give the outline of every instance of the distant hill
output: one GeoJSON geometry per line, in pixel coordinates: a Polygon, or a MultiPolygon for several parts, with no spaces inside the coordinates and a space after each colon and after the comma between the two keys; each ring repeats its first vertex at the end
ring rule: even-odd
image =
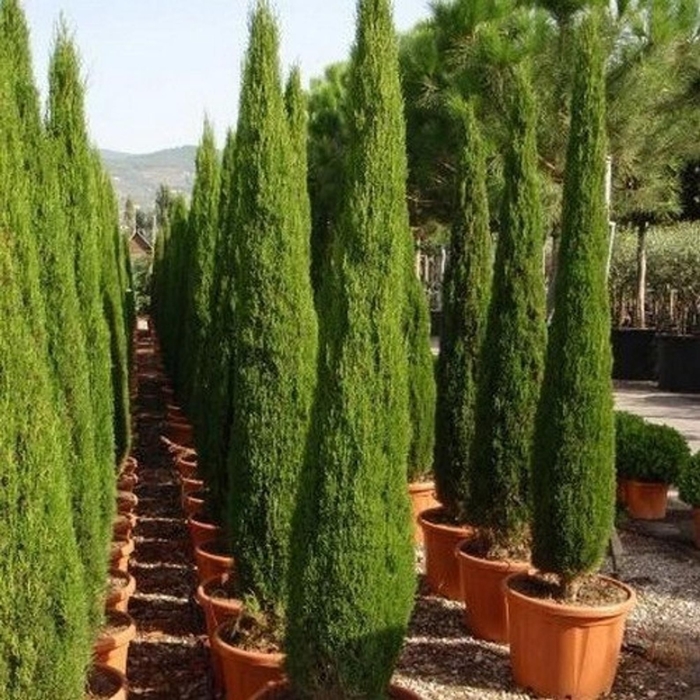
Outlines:
{"type": "Polygon", "coordinates": [[[104,164],[112,178],[115,189],[121,202],[130,196],[134,203],[145,210],[150,210],[153,206],[158,188],[162,184],[166,184],[171,190],[190,195],[194,179],[196,146],[184,146],[146,154],[130,154],[106,150],[101,151],[104,164]]]}

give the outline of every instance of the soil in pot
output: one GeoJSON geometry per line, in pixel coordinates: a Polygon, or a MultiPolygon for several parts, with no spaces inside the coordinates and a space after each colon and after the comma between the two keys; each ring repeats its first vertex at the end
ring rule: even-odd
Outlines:
{"type": "Polygon", "coordinates": [[[115,611],[107,611],[105,624],[101,630],[93,650],[95,662],[115,669],[122,673],[126,673],[127,660],[129,645],[136,635],[136,627],[134,621],[128,614],[115,611]]]}
{"type": "Polygon", "coordinates": [[[488,546],[476,537],[459,544],[456,552],[460,576],[461,596],[465,606],[464,616],[466,625],[474,637],[493,642],[507,644],[509,638],[508,611],[503,583],[511,574],[528,572],[530,568],[529,562],[521,560],[495,559],[488,559],[488,546]]]}
{"type": "Polygon", "coordinates": [[[452,600],[461,600],[461,594],[458,563],[455,554],[456,547],[460,542],[473,536],[474,530],[471,526],[456,526],[447,516],[445,510],[441,507],[428,510],[422,513],[419,519],[424,534],[426,582],[431,591],[436,594],[452,600]]]}
{"type": "Polygon", "coordinates": [[[225,622],[215,630],[212,645],[220,660],[224,678],[226,700],[248,700],[269,683],[282,681],[285,677],[283,672],[284,654],[280,652],[278,641],[282,635],[281,628],[277,627],[277,622],[268,618],[261,619],[260,615],[253,616],[245,612],[233,622],[225,622]]]}
{"type": "Polygon", "coordinates": [[[230,548],[220,540],[216,539],[211,541],[206,542],[195,548],[195,558],[198,574],[198,579],[200,584],[214,577],[230,573],[234,565],[234,560],[230,553],[230,548]]]}
{"type": "Polygon", "coordinates": [[[601,576],[591,577],[584,582],[575,604],[562,603],[556,599],[557,587],[548,580],[520,574],[510,577],[504,584],[508,603],[511,664],[517,685],[531,690],[540,696],[573,700],[590,700],[610,692],[616,674],[626,618],[637,600],[634,591],[623,583],[601,576]]]}
{"type": "Polygon", "coordinates": [[[411,503],[414,528],[414,540],[415,544],[420,545],[424,543],[423,534],[423,529],[418,520],[420,514],[427,510],[440,507],[440,503],[437,500],[435,492],[435,486],[433,481],[421,481],[409,483],[408,487],[411,503]]]}
{"type": "Polygon", "coordinates": [[[105,606],[107,610],[116,610],[122,612],[127,612],[129,600],[136,587],[136,582],[133,576],[125,572],[118,570],[110,570],[108,578],[107,592],[106,597],[105,606]]]}
{"type": "MultiPolygon", "coordinates": [[[[296,694],[292,692],[287,682],[281,682],[277,683],[269,683],[249,700],[297,700],[296,694]]],[[[420,696],[409,690],[395,685],[391,685],[388,691],[387,696],[388,700],[421,700],[420,696]]]]}
{"type": "Polygon", "coordinates": [[[125,677],[118,671],[109,667],[96,664],[93,666],[88,675],[85,700],[126,700],[127,696],[127,685],[125,677]]]}
{"type": "Polygon", "coordinates": [[[644,520],[661,520],[666,518],[668,485],[664,483],[629,480],[626,487],[626,504],[629,515],[633,518],[644,520]]]}

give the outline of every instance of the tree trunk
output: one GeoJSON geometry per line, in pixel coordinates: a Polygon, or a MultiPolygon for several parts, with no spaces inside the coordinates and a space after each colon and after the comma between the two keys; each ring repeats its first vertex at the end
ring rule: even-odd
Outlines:
{"type": "Polygon", "coordinates": [[[646,328],[646,315],[645,311],[646,295],[646,270],[647,266],[646,249],[647,230],[648,226],[646,222],[639,225],[638,230],[637,263],[637,300],[636,309],[635,326],[641,329],[646,328]]]}

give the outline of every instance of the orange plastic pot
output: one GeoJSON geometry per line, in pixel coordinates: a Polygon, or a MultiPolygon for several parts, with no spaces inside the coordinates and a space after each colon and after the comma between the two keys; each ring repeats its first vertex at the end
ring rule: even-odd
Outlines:
{"type": "Polygon", "coordinates": [[[129,539],[113,542],[111,546],[110,557],[110,568],[126,572],[128,569],[129,558],[134,549],[134,540],[130,538],[129,539]]]}
{"type": "Polygon", "coordinates": [[[282,653],[264,653],[245,651],[229,644],[222,639],[222,631],[227,626],[225,622],[215,630],[212,642],[213,651],[219,656],[224,677],[225,695],[226,700],[249,700],[260,690],[270,683],[284,680],[283,666],[285,657],[282,653]]]}
{"type": "Polygon", "coordinates": [[[125,676],[117,670],[110,667],[99,664],[94,664],[90,671],[88,679],[88,689],[93,694],[93,689],[98,687],[103,688],[105,684],[111,688],[109,700],[127,700],[127,695],[128,685],[125,676]]]}
{"type": "Polygon", "coordinates": [[[111,632],[107,629],[102,630],[94,646],[93,652],[96,662],[115,669],[126,674],[126,669],[129,645],[136,635],[136,626],[132,618],[126,613],[114,611],[108,611],[107,616],[108,627],[118,627],[118,630],[111,632]]]}
{"type": "MultiPolygon", "coordinates": [[[[284,681],[282,682],[273,682],[269,683],[254,695],[250,700],[289,700],[290,696],[290,686],[288,682],[284,681]]],[[[409,690],[395,685],[391,685],[388,691],[388,697],[394,700],[421,700],[420,696],[409,690]]]]}
{"type": "Polygon", "coordinates": [[[198,574],[198,579],[200,584],[214,577],[228,574],[232,571],[234,564],[233,557],[229,554],[225,553],[224,549],[216,539],[205,543],[195,548],[195,558],[198,574]]]}
{"type": "Polygon", "coordinates": [[[138,498],[132,493],[128,491],[117,491],[117,513],[120,515],[127,515],[134,512],[138,504],[138,498]]]}
{"type": "Polygon", "coordinates": [[[468,526],[457,526],[433,522],[444,513],[444,509],[440,507],[424,511],[418,518],[423,531],[425,550],[425,561],[426,581],[431,591],[451,600],[460,600],[461,594],[459,571],[455,550],[459,543],[473,535],[474,529],[468,526]]]}
{"type": "Polygon", "coordinates": [[[113,523],[113,541],[126,540],[130,539],[137,520],[135,514],[131,513],[127,515],[117,515],[113,523]]]}
{"type": "Polygon", "coordinates": [[[196,478],[198,464],[196,460],[188,459],[184,457],[178,457],[176,460],[176,468],[181,478],[196,478]]]}
{"type": "Polygon", "coordinates": [[[118,477],[117,483],[117,489],[121,491],[132,492],[138,482],[138,477],[134,474],[123,474],[118,477]]]}
{"type": "Polygon", "coordinates": [[[414,526],[414,540],[416,544],[423,544],[423,530],[418,522],[418,518],[422,512],[431,509],[441,507],[435,496],[435,486],[433,481],[425,481],[409,483],[408,487],[412,510],[414,526]]]}
{"type": "Polygon", "coordinates": [[[698,548],[700,548],[700,507],[694,507],[692,511],[693,521],[693,530],[695,545],[698,548]]]}
{"type": "Polygon", "coordinates": [[[200,491],[196,491],[189,494],[183,498],[183,507],[186,517],[190,517],[201,511],[204,506],[204,492],[200,491]]]}
{"type": "Polygon", "coordinates": [[[222,590],[229,578],[229,573],[211,578],[199,585],[196,594],[196,599],[204,611],[208,635],[212,648],[212,655],[214,675],[216,687],[220,689],[224,687],[224,679],[223,670],[219,656],[213,652],[213,639],[217,627],[223,623],[239,616],[242,610],[242,600],[227,598],[216,595],[217,590],[222,590]]]}
{"type": "Polygon", "coordinates": [[[510,654],[514,678],[517,685],[532,690],[538,695],[551,698],[573,700],[592,700],[610,692],[616,674],[626,618],[636,602],[635,592],[623,583],[610,579],[604,579],[623,590],[627,595],[626,600],[619,604],[602,607],[590,607],[567,605],[548,600],[532,598],[512,589],[509,584],[517,575],[513,575],[504,582],[509,614],[510,654]]]}
{"type": "Polygon", "coordinates": [[[654,482],[644,482],[633,480],[628,480],[626,490],[626,504],[629,515],[633,518],[644,520],[659,520],[666,518],[668,485],[664,483],[654,482]]]}
{"type": "Polygon", "coordinates": [[[138,467],[138,462],[134,456],[130,456],[125,458],[123,462],[119,471],[120,474],[133,474],[137,471],[138,467]]]}
{"type": "Polygon", "coordinates": [[[222,531],[220,526],[212,522],[208,522],[201,513],[196,513],[187,519],[188,527],[193,547],[195,549],[204,543],[216,540],[220,535],[222,531]]]}
{"type": "Polygon", "coordinates": [[[136,582],[133,576],[123,571],[111,569],[109,573],[110,578],[119,582],[120,585],[114,586],[108,591],[105,604],[106,610],[115,610],[121,612],[127,612],[129,600],[136,588],[136,582]]]}
{"type": "Polygon", "coordinates": [[[200,479],[192,478],[187,478],[183,477],[180,481],[181,481],[181,491],[183,506],[184,508],[184,500],[186,497],[188,495],[204,489],[204,481],[200,479]]]}
{"type": "Polygon", "coordinates": [[[465,542],[459,544],[456,551],[460,577],[461,597],[465,605],[464,615],[466,624],[473,636],[479,639],[499,643],[508,643],[509,636],[508,611],[503,584],[506,578],[512,574],[529,572],[530,567],[528,563],[520,561],[507,561],[489,560],[469,554],[464,550],[465,542]]]}
{"type": "Polygon", "coordinates": [[[189,423],[177,421],[172,421],[167,423],[166,435],[171,441],[177,445],[185,447],[194,447],[194,442],[193,427],[189,423]]]}

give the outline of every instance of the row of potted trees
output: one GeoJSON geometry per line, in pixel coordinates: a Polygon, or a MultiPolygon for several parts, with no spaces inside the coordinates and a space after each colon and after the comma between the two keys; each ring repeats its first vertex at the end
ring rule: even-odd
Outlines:
{"type": "Polygon", "coordinates": [[[614,518],[614,434],[608,306],[606,281],[607,233],[604,193],[605,149],[603,62],[596,14],[580,18],[564,191],[560,260],[555,292],[555,312],[547,333],[541,256],[544,237],[536,158],[535,109],[526,66],[517,67],[511,79],[511,136],[505,171],[506,184],[492,282],[489,278],[490,258],[484,170],[477,129],[468,107],[464,124],[468,150],[462,162],[462,210],[452,232],[452,252],[446,273],[438,387],[437,437],[434,467],[437,495],[443,506],[420,516],[426,540],[426,576],[432,590],[452,598],[464,597],[468,625],[476,636],[509,644],[516,683],[550,697],[592,698],[609,691],[615,675],[625,617],[635,602],[634,591],[616,581],[594,575],[604,557],[614,518]],[[596,650],[605,648],[604,658],[596,658],[596,650]]]}
{"type": "Polygon", "coordinates": [[[3,591],[0,617],[0,696],[10,699],[31,698],[73,699],[84,695],[94,645],[104,618],[110,543],[115,508],[116,474],[129,452],[130,432],[127,341],[133,321],[126,246],[120,235],[117,207],[110,181],[87,134],[78,56],[66,26],[59,27],[50,63],[48,103],[44,120],[33,74],[27,22],[17,0],[2,0],[0,7],[0,217],[0,306],[0,453],[2,457],[0,576],[3,591]]]}
{"type": "MultiPolygon", "coordinates": [[[[434,395],[424,299],[413,274],[412,246],[406,206],[406,155],[396,39],[387,0],[360,0],[348,95],[352,137],[343,172],[344,204],[336,222],[315,301],[310,278],[310,218],[306,180],[306,113],[298,71],[293,71],[283,92],[280,77],[277,28],[269,5],[261,0],[252,14],[236,134],[229,137],[220,168],[206,131],[197,159],[197,179],[190,211],[176,201],[156,251],[154,314],[177,400],[169,408],[182,440],[192,439],[195,452],[177,455],[184,488],[201,486],[191,480],[194,467],[207,491],[184,494],[192,534],[218,535],[220,544],[205,541],[195,548],[201,576],[208,570],[204,555],[220,546],[232,571],[227,580],[203,581],[199,598],[212,609],[211,599],[228,599],[235,621],[213,631],[213,646],[222,654],[239,657],[264,650],[279,679],[284,674],[297,697],[412,697],[408,691],[388,687],[412,607],[415,586],[413,540],[407,482],[409,463],[429,462],[433,431],[420,432],[418,414],[432,423],[431,391],[434,395]],[[425,383],[409,383],[409,362],[427,371],[425,383]],[[421,345],[407,352],[413,335],[421,345]]],[[[262,681],[257,672],[232,674],[222,667],[228,700],[250,697],[262,681]]]]}

